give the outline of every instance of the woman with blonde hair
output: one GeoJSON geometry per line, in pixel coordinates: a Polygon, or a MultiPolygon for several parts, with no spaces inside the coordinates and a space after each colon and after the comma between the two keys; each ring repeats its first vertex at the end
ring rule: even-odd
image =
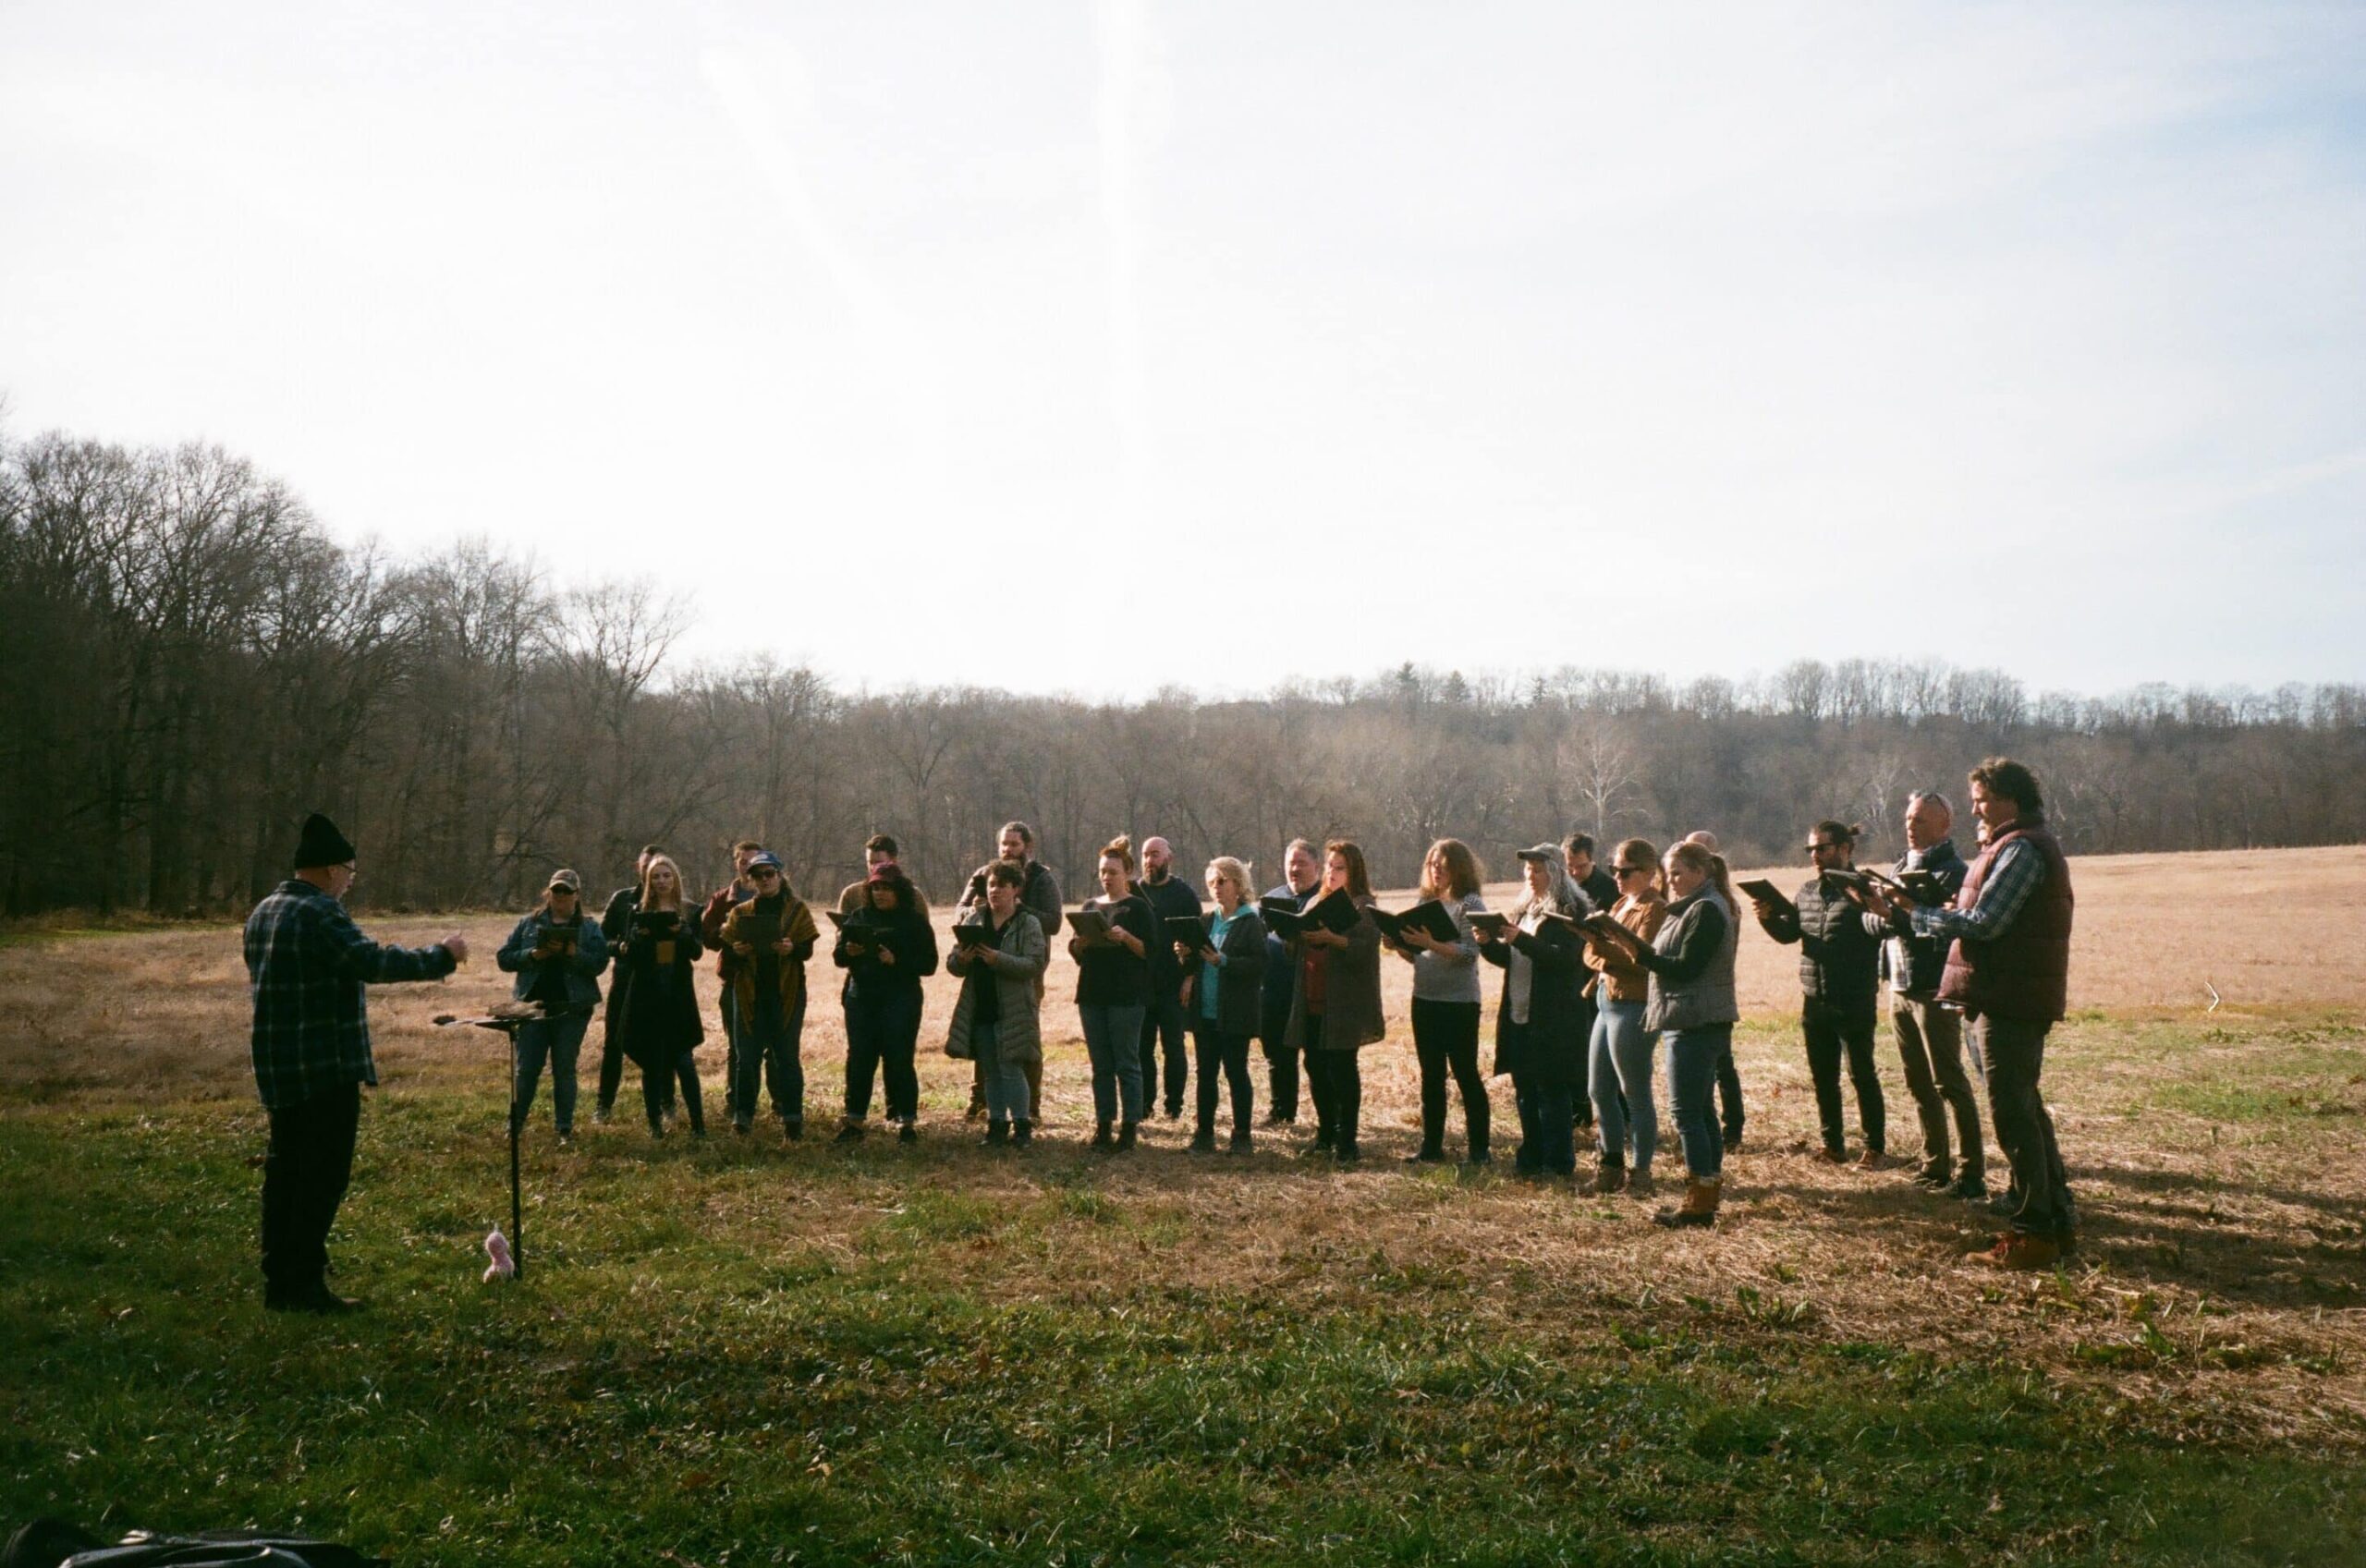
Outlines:
{"type": "Polygon", "coordinates": [[[1355,842],[1335,838],[1324,845],[1323,881],[1310,906],[1332,895],[1347,899],[1356,917],[1344,933],[1317,926],[1302,930],[1290,948],[1297,973],[1285,1043],[1305,1051],[1308,1072],[1317,1089],[1318,1132],[1314,1149],[1346,1163],[1358,1159],[1361,1089],[1359,1050],[1385,1037],[1379,973],[1380,931],[1370,912],[1374,903],[1364,855],[1355,842]]]}
{"type": "Polygon", "coordinates": [[[1465,1122],[1468,1162],[1478,1166],[1490,1161],[1491,1106],[1477,1058],[1482,1005],[1478,963],[1479,946],[1469,916],[1484,908],[1480,891],[1483,875],[1470,849],[1459,840],[1443,837],[1432,845],[1424,857],[1418,893],[1421,900],[1439,902],[1452,918],[1458,938],[1451,942],[1442,942],[1407,926],[1391,947],[1414,966],[1411,1026],[1421,1075],[1421,1146],[1409,1162],[1442,1162],[1448,1074],[1458,1088],[1465,1122]]]}
{"type": "Polygon", "coordinates": [[[1673,1227],[1713,1225],[1722,1198],[1722,1142],[1711,1101],[1720,1060],[1730,1049],[1732,1028],[1738,1015],[1734,978],[1738,932],[1733,888],[1724,859],[1689,840],[1672,847],[1662,863],[1671,901],[1665,919],[1648,946],[1631,936],[1621,941],[1650,976],[1643,1027],[1660,1031],[1664,1039],[1675,1118],[1689,1180],[1684,1203],[1655,1215],[1656,1222],[1673,1227]]]}
{"type": "Polygon", "coordinates": [[[1181,996],[1195,1030],[1197,1075],[1197,1125],[1191,1148],[1194,1152],[1213,1152],[1219,1071],[1229,1087],[1232,1113],[1231,1152],[1250,1152],[1253,1088],[1248,1064],[1250,1042],[1258,1028],[1262,999],[1262,983],[1266,961],[1265,927],[1252,902],[1249,868],[1237,857],[1225,856],[1209,862],[1203,879],[1214,907],[1200,918],[1206,933],[1196,953],[1177,944],[1186,975],[1181,996]]]}
{"type": "MultiPolygon", "coordinates": [[[[1624,946],[1589,931],[1584,963],[1595,973],[1588,985],[1597,1005],[1589,1048],[1589,1092],[1595,1111],[1599,1161],[1595,1190],[1605,1195],[1625,1189],[1640,1197],[1652,1192],[1652,1166],[1659,1129],[1653,1085],[1658,1036],[1642,1023],[1649,994],[1649,973],[1624,946]]],[[[1620,895],[1606,912],[1643,944],[1652,943],[1667,914],[1656,849],[1642,838],[1630,838],[1616,845],[1610,870],[1620,895]]]]}
{"type": "Polygon", "coordinates": [[[704,1036],[694,988],[695,964],[702,950],[697,917],[675,861],[662,854],[650,859],[641,875],[637,906],[617,950],[619,968],[629,977],[620,1015],[626,1054],[640,1068],[644,1106],[652,1136],[662,1136],[669,1087],[677,1081],[693,1136],[704,1136],[701,1088],[693,1053],[704,1036]]]}

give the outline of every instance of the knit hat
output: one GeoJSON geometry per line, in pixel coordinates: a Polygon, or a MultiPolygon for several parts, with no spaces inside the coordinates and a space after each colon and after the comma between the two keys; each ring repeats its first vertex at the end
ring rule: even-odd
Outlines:
{"type": "Polygon", "coordinates": [[[293,862],[297,869],[344,865],[356,859],[357,850],[324,814],[314,812],[304,821],[293,862]]]}

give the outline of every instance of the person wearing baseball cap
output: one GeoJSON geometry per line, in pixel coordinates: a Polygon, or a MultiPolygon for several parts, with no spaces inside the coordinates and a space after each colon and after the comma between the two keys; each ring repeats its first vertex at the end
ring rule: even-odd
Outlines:
{"type": "Polygon", "coordinates": [[[546,1062],[551,1067],[555,1133],[562,1141],[572,1138],[579,1050],[602,993],[597,978],[609,963],[609,952],[598,923],[586,918],[581,904],[581,879],[574,869],[561,869],[551,875],[542,902],[519,920],[495,957],[498,969],[515,975],[513,998],[540,1004],[543,1016],[518,1027],[515,1034],[518,1081],[512,1115],[518,1130],[522,1131],[546,1062]]]}
{"type": "Polygon", "coordinates": [[[811,909],[789,887],[780,857],[771,850],[760,850],[749,858],[746,872],[755,896],[733,907],[722,922],[722,939],[726,949],[740,957],[732,980],[741,1040],[731,1102],[735,1130],[744,1135],[752,1124],[760,1070],[787,1139],[801,1140],[805,1120],[801,1037],[807,1001],[805,966],[818,941],[818,928],[811,909]]]}

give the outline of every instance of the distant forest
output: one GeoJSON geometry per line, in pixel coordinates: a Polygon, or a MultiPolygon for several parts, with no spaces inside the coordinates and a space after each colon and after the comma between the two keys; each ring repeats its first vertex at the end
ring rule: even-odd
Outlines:
{"type": "Polygon", "coordinates": [[[1384,884],[1409,883],[1429,840],[1458,835],[1504,876],[1513,848],[1581,826],[1604,841],[1713,828],[1738,861],[1790,862],[1810,821],[1828,815],[1868,824],[1873,855],[1895,853],[1899,807],[1918,785],[1962,795],[1966,768],[1990,753],[2017,755],[2040,771],[2056,827],[2077,853],[2348,843],[2366,837],[2366,686],[2285,686],[2272,692],[2145,687],[2104,699],[2031,691],[2002,673],[1922,662],[1799,661],[1764,677],[1672,684],[1653,675],[1572,667],[1508,678],[1404,666],[1368,679],[1283,684],[1253,699],[1210,701],[1178,688],[1125,704],[960,687],[864,691],[758,654],[726,666],[686,666],[670,657],[688,614],[639,583],[555,590],[532,561],[475,541],[419,560],[337,543],[285,486],[214,446],[143,450],[53,433],[0,446],[0,887],[11,917],[67,908],[178,914],[238,909],[280,879],[304,812],[326,808],[362,847],[360,899],[377,907],[519,906],[563,864],[604,891],[650,840],[676,853],[694,887],[718,881],[730,841],[753,835],[780,851],[799,891],[826,896],[859,869],[864,836],[893,832],[922,888],[942,899],[987,853],[1004,820],[1025,819],[1066,890],[1086,887],[1097,845],[1116,831],[1165,834],[1191,872],[1213,853],[1240,854],[1269,877],[1289,835],[1358,837],[1384,884]]]}

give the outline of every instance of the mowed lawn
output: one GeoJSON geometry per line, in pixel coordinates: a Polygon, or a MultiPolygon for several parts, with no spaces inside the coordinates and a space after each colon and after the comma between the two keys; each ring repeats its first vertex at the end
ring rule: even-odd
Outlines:
{"type": "MultiPolygon", "coordinates": [[[[462,921],[482,954],[450,983],[378,993],[382,1088],[365,1101],[357,1182],[334,1239],[340,1287],[371,1306],[335,1322],[262,1314],[252,1251],[263,1123],[246,1072],[243,976],[228,928],[15,942],[0,950],[1,1518],[52,1513],[98,1525],[303,1527],[415,1562],[2353,1562],[2366,1546],[2366,851],[2083,861],[2078,1015],[2056,1033],[2047,1080],[2087,1229],[2071,1266],[2002,1279],[1958,1261],[1987,1233],[1976,1215],[1886,1173],[1811,1165],[1812,1097],[1786,1003],[1789,955],[1746,932],[1748,1137],[1714,1233],[1665,1234],[1636,1201],[1399,1161],[1416,1142],[1403,966],[1391,964],[1392,1038],[1366,1053],[1369,1158],[1351,1173],[1300,1158],[1310,1130],[1267,1136],[1249,1158],[1188,1154],[1189,1123],[1156,1122],[1133,1157],[1092,1154],[1086,1070],[1061,966],[1052,979],[1048,1138],[1024,1156],[983,1150],[959,1116],[968,1070],[940,1054],[951,985],[939,981],[923,1037],[924,1142],[832,1146],[843,1038],[826,995],[806,1037],[813,1139],[648,1139],[629,1072],[618,1119],[579,1138],[554,1145],[546,1089],[526,1143],[528,1279],[482,1285],[482,1235],[507,1213],[505,1057],[499,1037],[430,1023],[503,993],[489,957],[506,918],[462,921]]],[[[1913,1155],[1917,1125],[1884,1029],[1892,1152],[1913,1155]]],[[[424,941],[449,922],[368,918],[384,937],[424,941]]],[[[720,1042],[701,1054],[718,1128],[720,1042]]],[[[1501,1154],[1516,1125],[1495,1081],[1501,1154]]]]}

